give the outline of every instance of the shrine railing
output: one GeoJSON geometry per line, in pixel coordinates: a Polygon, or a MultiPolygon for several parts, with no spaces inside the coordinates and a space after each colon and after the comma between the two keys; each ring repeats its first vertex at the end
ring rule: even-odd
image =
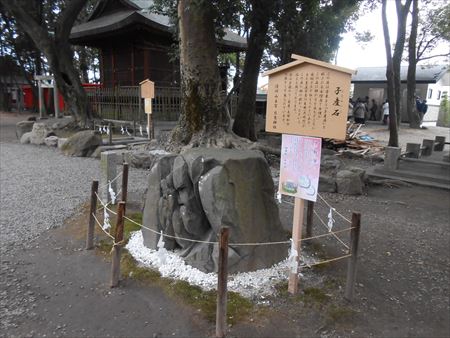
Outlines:
{"type": "MultiPolygon", "coordinates": [[[[96,115],[105,120],[128,121],[133,121],[137,123],[145,123],[147,119],[144,110],[143,101],[140,97],[140,90],[139,86],[124,86],[112,88],[92,87],[85,88],[92,109],[96,115]]],[[[155,89],[155,97],[153,101],[153,116],[154,120],[165,121],[176,121],[179,116],[181,105],[180,87],[157,87],[155,89]]],[[[233,116],[237,105],[237,96],[233,96],[229,105],[230,112],[233,116]]]]}

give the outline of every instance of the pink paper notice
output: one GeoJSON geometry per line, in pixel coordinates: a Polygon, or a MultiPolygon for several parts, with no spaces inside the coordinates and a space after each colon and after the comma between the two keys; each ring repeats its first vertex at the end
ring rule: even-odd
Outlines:
{"type": "Polygon", "coordinates": [[[279,192],[282,194],[296,197],[316,202],[318,186],[320,171],[321,147],[321,138],[319,138],[282,134],[282,142],[280,168],[279,192]]]}

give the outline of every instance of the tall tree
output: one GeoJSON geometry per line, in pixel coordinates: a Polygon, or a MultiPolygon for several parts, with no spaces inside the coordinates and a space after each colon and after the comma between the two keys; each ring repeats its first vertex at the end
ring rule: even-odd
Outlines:
{"type": "Polygon", "coordinates": [[[233,126],[233,130],[237,135],[256,141],[256,136],[254,122],[255,118],[256,98],[257,84],[263,53],[267,43],[267,33],[270,21],[274,14],[275,5],[275,1],[271,0],[250,0],[249,3],[251,7],[249,14],[250,33],[240,88],[237,110],[233,126]]]}
{"type": "Polygon", "coordinates": [[[450,42],[450,27],[448,24],[448,18],[450,15],[450,2],[442,6],[434,7],[435,3],[432,1],[422,1],[422,7],[433,6],[430,10],[422,9],[425,14],[420,18],[419,0],[413,0],[412,5],[412,15],[411,30],[408,42],[408,64],[407,87],[407,111],[409,118],[411,128],[420,128],[420,117],[415,105],[416,77],[416,70],[418,62],[440,57],[450,57],[450,52],[441,53],[439,52],[432,52],[442,43],[446,43],[450,42]]]}
{"type": "Polygon", "coordinates": [[[412,16],[411,29],[408,44],[408,59],[407,84],[407,111],[409,119],[409,124],[411,128],[420,128],[420,117],[418,112],[416,108],[415,100],[416,80],[416,70],[417,62],[416,47],[418,24],[419,20],[418,7],[418,0],[412,0],[412,16]]]}
{"type": "Polygon", "coordinates": [[[391,44],[386,13],[387,4],[387,0],[382,0],[382,21],[385,44],[386,57],[387,63],[386,71],[387,85],[387,94],[389,105],[389,127],[390,131],[389,146],[398,146],[398,128],[401,118],[400,106],[401,100],[401,95],[400,66],[405,43],[406,27],[406,21],[409,9],[411,4],[411,0],[406,0],[404,5],[401,0],[395,0],[396,11],[397,15],[397,36],[393,56],[392,53],[391,44]]]}
{"type": "Polygon", "coordinates": [[[271,35],[272,41],[268,50],[270,57],[266,59],[266,66],[275,66],[284,64],[290,62],[292,53],[300,54],[312,58],[328,61],[333,57],[334,53],[338,46],[341,39],[340,35],[348,28],[348,24],[352,18],[356,17],[358,9],[361,3],[355,0],[279,0],[279,13],[271,28],[271,35]]]}
{"type": "Polygon", "coordinates": [[[85,91],[82,87],[79,75],[73,64],[73,53],[70,45],[68,41],[71,29],[78,15],[88,0],[77,0],[67,1],[63,10],[51,12],[56,16],[54,31],[49,31],[44,22],[41,24],[34,19],[26,9],[28,1],[22,0],[12,1],[4,0],[0,0],[5,9],[12,15],[24,32],[29,36],[36,46],[45,56],[56,81],[58,88],[76,121],[85,126],[92,116],[85,91]]]}
{"type": "Polygon", "coordinates": [[[230,120],[222,104],[220,97],[220,88],[221,84],[217,60],[217,50],[214,25],[215,13],[212,2],[205,0],[179,0],[178,6],[179,38],[180,43],[179,47],[180,53],[181,77],[182,108],[178,125],[172,133],[172,142],[180,144],[195,146],[227,146],[222,143],[225,137],[230,131],[230,120]]]}

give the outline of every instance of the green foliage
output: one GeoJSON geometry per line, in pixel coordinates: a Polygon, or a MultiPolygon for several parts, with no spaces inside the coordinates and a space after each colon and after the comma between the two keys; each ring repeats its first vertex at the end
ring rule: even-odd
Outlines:
{"type": "Polygon", "coordinates": [[[280,0],[278,9],[279,15],[275,20],[270,30],[271,39],[271,43],[264,63],[265,67],[271,67],[286,63],[291,61],[291,54],[294,53],[322,60],[329,61],[337,48],[341,39],[340,34],[345,32],[349,19],[357,13],[359,2],[355,0],[327,1],[323,0],[280,0]]]}

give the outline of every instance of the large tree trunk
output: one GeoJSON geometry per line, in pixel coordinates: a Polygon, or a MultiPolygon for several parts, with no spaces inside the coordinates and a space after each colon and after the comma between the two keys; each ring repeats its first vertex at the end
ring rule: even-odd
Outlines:
{"type": "Polygon", "coordinates": [[[398,147],[398,136],[396,104],[395,91],[395,85],[393,69],[393,64],[392,60],[390,38],[386,14],[386,0],[382,0],[382,21],[385,44],[386,57],[387,63],[386,71],[387,85],[387,96],[389,104],[389,127],[390,135],[388,145],[391,146],[398,147]]]}
{"type": "Polygon", "coordinates": [[[59,90],[63,97],[71,114],[80,125],[85,126],[92,117],[86,94],[81,85],[81,81],[73,63],[73,55],[68,40],[69,35],[74,22],[78,14],[87,2],[87,0],[74,0],[70,1],[59,15],[56,26],[56,31],[53,37],[25,10],[26,2],[22,1],[14,1],[0,0],[6,9],[13,15],[17,22],[32,40],[38,49],[44,54],[48,61],[59,90]]]}
{"type": "Polygon", "coordinates": [[[397,20],[397,35],[394,52],[392,59],[393,65],[393,70],[395,85],[394,94],[395,92],[395,99],[397,119],[397,126],[400,127],[401,117],[401,103],[402,99],[401,90],[401,81],[400,74],[402,55],[404,50],[406,30],[406,23],[407,17],[411,3],[411,0],[407,0],[403,6],[401,0],[396,0],[397,20]]]}
{"type": "Polygon", "coordinates": [[[251,0],[252,11],[250,19],[251,31],[248,42],[248,47],[246,55],[239,96],[237,111],[233,127],[233,131],[238,135],[249,139],[253,141],[257,140],[254,123],[256,104],[256,98],[257,84],[261,61],[266,42],[266,36],[270,20],[274,7],[274,1],[270,0],[251,0]]]}
{"type": "Polygon", "coordinates": [[[220,96],[220,88],[221,84],[217,62],[217,50],[215,36],[213,7],[209,1],[199,0],[180,0],[178,5],[179,27],[182,106],[178,126],[172,134],[172,142],[197,146],[214,146],[214,141],[230,131],[230,120],[222,104],[220,96]]]}
{"type": "Polygon", "coordinates": [[[418,25],[418,0],[413,0],[412,5],[413,3],[412,16],[411,29],[408,46],[408,62],[409,60],[407,79],[407,109],[409,120],[409,124],[410,128],[420,128],[420,117],[416,108],[415,100],[416,82],[416,68],[417,62],[416,45],[418,25]]]}

